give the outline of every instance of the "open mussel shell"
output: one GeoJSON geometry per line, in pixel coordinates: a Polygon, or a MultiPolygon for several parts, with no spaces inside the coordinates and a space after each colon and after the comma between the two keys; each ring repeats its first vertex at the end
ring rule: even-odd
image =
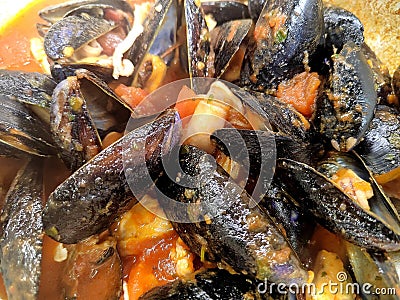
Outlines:
{"type": "Polygon", "coordinates": [[[400,173],[400,143],[399,139],[400,125],[400,114],[398,110],[384,105],[378,105],[374,117],[371,122],[368,129],[364,135],[363,139],[355,149],[355,150],[363,159],[376,178],[381,183],[386,183],[398,177],[400,173]]]}
{"type": "Polygon", "coordinates": [[[205,15],[200,1],[188,0],[184,0],[184,12],[186,31],[186,47],[180,52],[181,54],[182,65],[187,66],[190,78],[197,77],[203,77],[212,76],[213,72],[209,67],[210,43],[210,37],[208,28],[205,19],[205,15]]]}
{"type": "Polygon", "coordinates": [[[41,119],[22,103],[15,100],[7,96],[0,94],[0,139],[1,143],[6,145],[4,152],[0,149],[0,153],[9,152],[10,147],[18,149],[16,155],[21,151],[32,155],[41,156],[47,156],[55,154],[56,150],[48,126],[40,120],[41,119]]]}
{"type": "Polygon", "coordinates": [[[180,129],[176,125],[179,120],[176,111],[168,110],[157,119],[130,132],[116,142],[105,149],[76,171],[60,185],[53,192],[49,197],[44,210],[44,229],[47,235],[58,241],[65,243],[76,243],[94,234],[100,233],[108,228],[114,220],[144,195],[153,182],[146,177],[149,172],[151,176],[157,177],[161,171],[161,156],[167,153],[180,137],[180,129]],[[137,191],[133,196],[132,186],[137,191]],[[142,145],[144,151],[139,151],[142,145]],[[164,144],[165,140],[170,142],[164,144]]]}
{"type": "Polygon", "coordinates": [[[132,112],[132,109],[119,97],[113,91],[105,82],[100,79],[93,73],[86,70],[80,69],[75,72],[79,85],[80,93],[86,102],[88,112],[90,115],[101,138],[111,131],[123,132],[132,112]]]}
{"type": "Polygon", "coordinates": [[[242,42],[247,35],[249,31],[252,26],[252,21],[249,19],[245,19],[243,20],[235,20],[227,22],[216,28],[211,32],[211,45],[213,49],[215,54],[214,63],[215,72],[214,77],[219,78],[225,71],[233,57],[239,49],[242,42]]]}
{"type": "Polygon", "coordinates": [[[135,66],[133,74],[130,77],[130,81],[133,82],[133,85],[137,84],[138,76],[141,67],[144,62],[146,55],[152,47],[154,41],[172,4],[177,5],[173,0],[157,0],[152,6],[143,24],[144,30],[136,39],[132,46],[129,50],[128,54],[128,58],[132,63],[135,66]]]}
{"type": "Polygon", "coordinates": [[[259,205],[266,210],[268,214],[276,223],[283,227],[287,238],[290,244],[304,265],[308,265],[310,263],[308,250],[310,241],[316,225],[315,221],[310,216],[300,205],[296,204],[289,194],[287,194],[277,181],[273,181],[270,186],[264,198],[260,201],[259,205]]]}
{"type": "Polygon", "coordinates": [[[72,15],[62,19],[51,26],[44,39],[44,48],[48,57],[54,61],[70,58],[78,49],[115,28],[117,25],[106,20],[91,16],[87,14],[83,14],[81,15],[72,15]]]}
{"type": "Polygon", "coordinates": [[[351,42],[347,42],[343,47],[340,53],[332,56],[333,62],[333,68],[330,80],[330,86],[317,101],[317,108],[315,114],[314,122],[320,134],[331,143],[334,148],[339,151],[350,151],[361,141],[373,117],[375,108],[377,103],[377,94],[374,85],[374,77],[371,68],[362,52],[360,47],[351,42]]]}
{"type": "Polygon", "coordinates": [[[224,128],[215,131],[209,138],[216,143],[217,148],[236,162],[240,162],[242,168],[249,171],[245,189],[252,197],[257,202],[263,198],[272,180],[274,171],[277,149],[276,150],[275,138],[272,132],[249,130],[240,130],[233,128],[224,128]]]}
{"type": "Polygon", "coordinates": [[[41,272],[42,248],[43,240],[42,205],[44,197],[43,190],[43,169],[42,161],[36,158],[28,162],[20,169],[13,182],[7,194],[5,203],[1,214],[0,259],[0,269],[7,293],[8,299],[37,299],[41,272]]]}
{"type": "Polygon", "coordinates": [[[296,74],[304,70],[304,59],[306,54],[311,57],[320,43],[324,33],[323,16],[323,4],[321,0],[313,0],[299,1],[283,0],[281,1],[267,1],[256,23],[253,37],[247,50],[241,75],[241,84],[245,86],[250,86],[255,89],[275,89],[279,82],[292,78],[296,74]]]}
{"type": "Polygon", "coordinates": [[[79,8],[83,6],[90,7],[111,7],[115,9],[119,9],[129,14],[133,15],[132,9],[128,2],[123,0],[73,0],[71,1],[67,1],[63,3],[49,6],[39,11],[39,16],[43,19],[51,23],[55,23],[67,15],[79,8]]]}
{"type": "Polygon", "coordinates": [[[217,25],[221,25],[226,22],[234,20],[245,19],[249,18],[249,15],[247,7],[244,3],[236,0],[230,1],[224,0],[220,1],[210,0],[201,1],[201,6],[206,16],[211,16],[217,23],[217,25]]]}
{"type": "Polygon", "coordinates": [[[7,97],[14,101],[18,101],[25,104],[44,122],[48,124],[50,119],[49,110],[52,94],[57,83],[51,77],[37,72],[28,72],[9,70],[0,70],[0,95],[7,97]]]}
{"type": "MultiPolygon", "coordinates": [[[[312,214],[320,224],[347,240],[355,244],[368,249],[377,250],[395,251],[400,249],[400,223],[398,215],[390,201],[383,193],[381,189],[373,180],[372,175],[367,173],[367,181],[369,177],[373,189],[374,195],[369,201],[370,211],[363,209],[350,198],[332,181],[326,176],[310,166],[290,159],[278,159],[275,177],[283,184],[285,191],[293,197],[298,203],[312,214]]],[[[365,172],[365,168],[359,160],[355,160],[356,166],[362,168],[361,170],[365,172]]],[[[362,178],[366,176],[358,175],[362,178]]]]}
{"type": "Polygon", "coordinates": [[[85,69],[93,73],[102,80],[106,82],[111,82],[113,79],[112,75],[113,71],[110,67],[106,66],[102,66],[98,64],[94,63],[87,63],[89,62],[81,63],[77,62],[77,63],[68,62],[66,63],[54,63],[50,68],[51,73],[52,77],[55,81],[60,82],[64,80],[70,76],[75,76],[77,71],[81,69],[85,69]]]}
{"type": "Polygon", "coordinates": [[[185,243],[193,252],[209,261],[220,262],[227,265],[237,272],[248,274],[250,277],[268,281],[289,283],[304,283],[307,279],[308,275],[278,227],[244,190],[230,179],[230,177],[220,166],[216,165],[214,159],[205,152],[192,146],[182,146],[179,157],[168,157],[164,166],[166,170],[156,182],[156,186],[160,191],[158,199],[166,215],[172,222],[174,228],[185,243]],[[275,258],[280,253],[285,253],[284,258],[278,262],[275,258]],[[173,166],[180,166],[180,169],[173,166]]]}
{"type": "Polygon", "coordinates": [[[333,152],[328,152],[325,159],[319,162],[318,165],[317,170],[330,177],[340,169],[345,168],[352,170],[358,176],[365,181],[371,184],[373,191],[373,197],[368,200],[371,213],[384,222],[398,234],[400,231],[400,218],[395,208],[389,198],[385,194],[380,186],[376,182],[372,174],[360,157],[354,154],[333,152]]]}
{"type": "Polygon", "coordinates": [[[156,36],[153,42],[149,51],[150,54],[156,55],[161,57],[168,66],[173,59],[174,57],[174,51],[170,51],[177,45],[178,15],[180,13],[178,5],[176,0],[173,0],[167,12],[156,36]],[[171,54],[166,55],[169,51],[171,54]]]}
{"type": "Polygon", "coordinates": [[[109,1],[100,0],[95,3],[83,5],[74,8],[68,11],[64,16],[64,18],[69,16],[74,15],[88,14],[94,17],[101,18],[110,18],[107,15],[107,10],[112,10],[118,12],[119,16],[125,21],[119,20],[112,20],[114,21],[121,22],[129,30],[134,14],[132,7],[127,2],[122,0],[117,1],[113,1],[107,0],[109,1]]]}
{"type": "Polygon", "coordinates": [[[69,5],[61,5],[61,8],[56,6],[54,10],[60,9],[65,14],[49,27],[45,25],[38,24],[37,28],[44,37],[44,48],[47,55],[52,61],[63,65],[61,70],[58,65],[51,73],[56,75],[55,79],[61,82],[60,76],[67,75],[71,70],[75,70],[81,67],[90,70],[98,75],[105,80],[111,81],[112,77],[112,62],[110,57],[115,49],[116,45],[125,38],[130,29],[133,17],[133,10],[127,2],[123,1],[106,1],[83,1],[83,5],[78,5],[74,2],[69,5]]]}
{"type": "Polygon", "coordinates": [[[280,187],[279,183],[272,179],[275,168],[275,161],[276,157],[295,158],[298,160],[310,163],[312,154],[310,147],[286,136],[278,133],[267,131],[235,129],[233,128],[224,128],[216,131],[210,137],[216,144],[217,148],[233,160],[242,164],[249,172],[245,189],[256,201],[260,201],[259,205],[265,209],[270,217],[284,228],[288,239],[291,245],[298,255],[306,261],[304,253],[307,245],[311,237],[315,223],[305,211],[301,207],[290,200],[290,196],[280,187]]]}
{"type": "MultiPolygon", "coordinates": [[[[58,84],[53,94],[53,99],[50,112],[51,113],[50,126],[53,137],[58,146],[61,150],[59,154],[62,159],[70,170],[74,171],[80,167],[101,151],[102,147],[100,138],[94,122],[89,113],[86,101],[82,94],[80,87],[79,80],[76,76],[71,76],[58,84]]],[[[104,106],[104,110],[108,109],[104,106]]]]}

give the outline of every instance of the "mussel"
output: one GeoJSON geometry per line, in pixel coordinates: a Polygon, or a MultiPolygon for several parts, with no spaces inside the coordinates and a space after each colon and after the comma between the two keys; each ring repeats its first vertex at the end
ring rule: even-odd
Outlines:
{"type": "MultiPolygon", "coordinates": [[[[166,20],[167,13],[174,11],[175,2],[171,0],[157,0],[151,8],[143,22],[143,29],[135,39],[132,45],[129,49],[125,49],[128,51],[127,57],[135,67],[129,79],[129,81],[136,85],[138,81],[139,72],[141,69],[145,61],[146,55],[151,49],[154,42],[157,37],[160,30],[162,35],[164,33],[162,29],[163,21],[165,20],[173,23],[176,20],[166,20]]],[[[169,32],[168,28],[165,30],[170,34],[175,35],[175,32],[169,32]]],[[[113,77],[116,78],[115,69],[113,77]]],[[[161,35],[158,39],[164,39],[161,35]]],[[[135,18],[139,17],[135,13],[135,18]]],[[[135,28],[135,22],[133,26],[135,28]]],[[[173,24],[173,28],[175,28],[173,24]]]]}
{"type": "Polygon", "coordinates": [[[214,63],[215,72],[214,76],[218,78],[223,75],[223,74],[229,66],[235,55],[239,50],[241,44],[249,32],[253,22],[249,19],[244,19],[242,20],[235,20],[227,22],[215,28],[211,33],[211,45],[215,54],[214,63]]]}
{"type": "Polygon", "coordinates": [[[175,111],[167,111],[156,120],[131,131],[122,138],[105,149],[71,175],[68,179],[56,188],[49,197],[44,210],[43,220],[45,233],[57,241],[65,243],[75,243],[94,234],[99,233],[107,229],[113,221],[139,199],[146,193],[146,189],[150,187],[153,182],[145,175],[149,173],[153,176],[158,176],[161,170],[161,157],[166,154],[180,138],[180,134],[177,115],[175,111]],[[132,193],[130,186],[135,188],[136,194],[132,193]]]}
{"type": "Polygon", "coordinates": [[[332,56],[333,62],[333,69],[328,88],[317,101],[317,109],[315,114],[314,123],[322,137],[329,141],[336,150],[345,151],[350,151],[361,141],[372,119],[377,102],[377,94],[374,85],[374,79],[372,71],[362,52],[360,47],[351,42],[347,42],[339,53],[332,56]]]}
{"type": "Polygon", "coordinates": [[[379,183],[384,184],[399,177],[400,157],[400,142],[399,138],[400,122],[400,113],[394,108],[382,105],[378,105],[374,116],[362,140],[355,150],[363,159],[372,172],[379,183]]]}
{"type": "Polygon", "coordinates": [[[179,159],[175,156],[171,156],[166,162],[164,167],[166,171],[156,182],[156,186],[160,191],[158,199],[168,218],[173,221],[173,227],[191,250],[203,259],[214,262],[219,262],[236,271],[247,274],[253,278],[275,282],[294,283],[303,283],[307,281],[308,275],[283,235],[276,225],[243,189],[231,180],[228,175],[220,166],[216,165],[214,159],[201,150],[192,146],[183,146],[180,151],[179,159]]]}
{"type": "Polygon", "coordinates": [[[8,297],[8,299],[37,299],[41,272],[41,268],[43,237],[43,230],[42,214],[44,194],[43,185],[43,166],[42,161],[36,158],[25,164],[20,170],[14,180],[6,196],[6,202],[1,214],[0,261],[1,274],[4,281],[8,297]]]}
{"type": "Polygon", "coordinates": [[[131,111],[128,105],[121,99],[102,81],[89,71],[81,70],[76,70],[74,76],[70,76],[58,84],[53,94],[51,106],[51,119],[50,126],[53,137],[60,150],[60,156],[66,164],[71,170],[75,170],[101,151],[101,139],[108,133],[115,130],[120,132],[124,130],[130,116],[131,111]]]}
{"type": "Polygon", "coordinates": [[[301,142],[309,142],[311,138],[311,131],[310,129],[312,125],[302,114],[295,110],[292,106],[287,104],[280,101],[276,98],[272,96],[262,93],[253,93],[252,93],[259,102],[259,104],[267,116],[268,119],[274,130],[275,131],[280,132],[289,136],[301,142]]]}
{"type": "Polygon", "coordinates": [[[205,19],[205,15],[200,3],[193,0],[185,0],[184,3],[185,20],[186,24],[187,52],[188,69],[190,78],[195,77],[205,77],[213,74],[213,69],[209,70],[210,66],[209,59],[210,61],[210,37],[208,28],[205,19]]]}
{"type": "Polygon", "coordinates": [[[30,105],[32,107],[36,106],[48,109],[50,106],[51,96],[56,85],[53,79],[46,75],[35,72],[27,72],[4,70],[0,70],[0,94],[14,100],[30,105]]]}
{"type": "Polygon", "coordinates": [[[79,5],[64,5],[68,10],[65,14],[50,27],[44,38],[44,48],[47,55],[51,60],[60,62],[75,61],[79,61],[85,58],[98,59],[103,54],[111,56],[117,44],[125,38],[130,27],[129,14],[132,19],[133,13],[129,5],[123,5],[127,11],[121,11],[118,7],[108,4],[94,3],[96,4],[79,5]],[[109,37],[105,37],[108,33],[109,37]]]}
{"type": "MultiPolygon", "coordinates": [[[[279,183],[272,176],[275,169],[275,158],[294,158],[298,161],[310,164],[312,163],[311,157],[315,155],[311,148],[307,144],[299,142],[289,136],[266,131],[248,130],[240,130],[227,128],[215,131],[210,138],[217,143],[217,148],[234,161],[241,162],[241,166],[247,168],[250,172],[244,189],[251,195],[276,223],[283,227],[290,244],[299,256],[301,258],[305,258],[306,247],[311,237],[315,224],[306,211],[293,201],[290,195],[285,192],[279,183]],[[249,158],[247,163],[245,154],[248,154],[249,158]],[[239,134],[231,132],[234,131],[239,134]]],[[[235,181],[239,183],[237,178],[235,181]]]]}
{"type": "MultiPolygon", "coordinates": [[[[400,246],[400,219],[390,200],[384,194],[380,186],[376,183],[371,174],[360,159],[349,155],[331,153],[327,160],[320,162],[318,170],[308,165],[289,159],[278,159],[276,175],[278,180],[284,185],[284,189],[303,207],[308,211],[313,214],[317,221],[328,229],[349,241],[365,248],[374,250],[397,251],[400,246]],[[341,175],[337,172],[342,169],[353,172],[368,184],[368,189],[360,189],[361,194],[357,203],[353,199],[358,197],[347,194],[353,191],[346,191],[330,178],[335,174],[341,179],[341,175]]],[[[359,180],[353,175],[349,179],[345,173],[344,180],[359,180]]]]}
{"type": "Polygon", "coordinates": [[[54,155],[56,151],[48,126],[34,113],[24,104],[6,95],[0,94],[0,156],[24,156],[24,154],[39,156],[47,156],[54,155]],[[11,151],[16,148],[15,152],[11,151]]]}
{"type": "Polygon", "coordinates": [[[255,25],[253,35],[246,53],[241,76],[241,84],[245,86],[250,86],[254,89],[275,89],[280,81],[291,78],[297,73],[304,71],[304,58],[312,56],[320,43],[324,33],[323,10],[322,1],[318,0],[296,1],[291,1],[282,0],[278,1],[267,1],[255,25]]]}
{"type": "Polygon", "coordinates": [[[347,256],[348,256],[351,267],[358,284],[364,287],[370,287],[373,289],[360,289],[359,292],[365,299],[376,299],[373,291],[377,290],[386,291],[386,295],[382,298],[390,300],[398,299],[398,293],[400,292],[399,279],[394,263],[387,253],[381,252],[370,252],[353,244],[345,242],[347,256]]]}
{"type": "Polygon", "coordinates": [[[109,81],[120,76],[131,76],[128,82],[136,81],[138,72],[141,68],[142,63],[150,49],[165,16],[172,2],[171,0],[160,0],[153,4],[145,3],[135,6],[134,11],[126,1],[88,1],[79,5],[79,1],[74,1],[58,6],[48,8],[43,11],[42,18],[56,21],[50,28],[45,30],[44,45],[47,56],[56,64],[57,68],[52,67],[52,74],[63,79],[76,69],[84,68],[92,71],[105,80],[109,81]]]}
{"type": "Polygon", "coordinates": [[[384,65],[376,55],[372,49],[365,43],[362,43],[361,49],[368,62],[371,66],[375,82],[375,86],[378,98],[377,101],[380,104],[391,105],[393,101],[391,100],[392,94],[391,78],[387,66],[384,65]]]}
{"type": "Polygon", "coordinates": [[[50,23],[53,24],[60,20],[67,15],[69,15],[77,9],[82,8],[93,8],[97,7],[100,11],[105,8],[110,8],[117,9],[129,14],[133,15],[132,9],[127,1],[121,0],[72,0],[59,4],[49,6],[39,11],[39,16],[50,23]]]}
{"type": "Polygon", "coordinates": [[[211,16],[215,21],[217,25],[221,25],[227,22],[234,20],[246,19],[249,18],[249,13],[246,4],[240,1],[234,0],[235,1],[220,0],[214,1],[216,0],[205,0],[201,1],[201,5],[206,16],[210,17],[211,16]],[[229,13],[225,12],[229,11],[229,13]]]}
{"type": "Polygon", "coordinates": [[[269,293],[268,287],[263,287],[264,283],[257,282],[243,275],[235,275],[231,274],[227,271],[218,269],[210,269],[205,271],[197,273],[193,279],[185,280],[178,280],[160,287],[155,288],[140,297],[141,300],[155,300],[170,299],[183,300],[187,299],[202,300],[232,299],[236,300],[255,299],[263,299],[268,300],[277,299],[288,299],[289,296],[283,293],[269,293]]]}

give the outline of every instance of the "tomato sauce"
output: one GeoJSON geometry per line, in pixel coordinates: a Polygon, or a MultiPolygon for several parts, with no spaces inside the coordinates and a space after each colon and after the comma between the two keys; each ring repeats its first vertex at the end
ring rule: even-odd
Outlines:
{"type": "Polygon", "coordinates": [[[41,71],[39,64],[34,59],[30,52],[30,38],[39,37],[36,27],[36,23],[46,23],[38,15],[38,11],[49,5],[65,2],[62,0],[54,0],[50,1],[34,1],[22,10],[4,27],[0,33],[0,44],[2,45],[0,48],[0,70],[5,68],[13,70],[30,71],[41,71]]]}

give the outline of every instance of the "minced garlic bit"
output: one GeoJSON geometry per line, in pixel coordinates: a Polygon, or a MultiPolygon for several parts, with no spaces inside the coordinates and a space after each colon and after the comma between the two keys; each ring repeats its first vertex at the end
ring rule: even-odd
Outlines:
{"type": "Polygon", "coordinates": [[[151,2],[145,2],[141,4],[135,4],[134,15],[134,20],[132,28],[125,39],[116,47],[113,56],[113,68],[114,66],[113,75],[114,79],[118,79],[120,75],[121,76],[129,76],[134,72],[134,67],[132,63],[127,59],[123,59],[124,53],[128,51],[134,43],[137,38],[144,30],[143,24],[151,8],[151,2]]]}
{"type": "Polygon", "coordinates": [[[368,201],[373,195],[373,191],[372,187],[370,183],[365,181],[358,176],[355,172],[350,169],[342,168],[337,173],[333,175],[331,179],[338,185],[341,190],[345,193],[355,202],[361,206],[364,210],[370,210],[368,201]]]}
{"type": "Polygon", "coordinates": [[[47,56],[44,49],[43,39],[39,38],[34,38],[30,39],[30,49],[31,53],[34,58],[39,64],[45,74],[49,74],[51,73],[50,69],[50,65],[47,59],[47,56]]]}
{"type": "Polygon", "coordinates": [[[62,262],[66,260],[68,256],[68,250],[64,247],[62,243],[59,243],[55,249],[54,256],[54,261],[58,262],[62,262]]]}

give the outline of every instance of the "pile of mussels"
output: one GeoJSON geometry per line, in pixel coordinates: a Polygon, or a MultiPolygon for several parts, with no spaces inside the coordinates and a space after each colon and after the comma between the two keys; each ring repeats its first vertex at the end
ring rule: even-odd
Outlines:
{"type": "MultiPolygon", "coordinates": [[[[0,156],[29,159],[18,173],[7,195],[1,216],[1,270],[10,298],[33,299],[38,294],[43,233],[63,244],[74,244],[106,230],[151,187],[143,175],[148,172],[161,192],[179,202],[196,203],[209,199],[224,211],[211,220],[194,223],[173,223],[174,229],[193,252],[211,262],[221,262],[236,274],[216,269],[197,274],[195,280],[177,281],[147,293],[142,299],[243,299],[248,296],[264,299],[299,298],[303,295],[260,294],[256,284],[263,281],[290,284],[307,283],[310,260],[307,250],[313,229],[319,224],[346,241],[349,256],[359,256],[349,266],[354,280],[363,283],[361,268],[377,269],[386,286],[400,289],[396,261],[400,248],[400,220],[398,210],[400,200],[388,197],[375,179],[395,180],[400,163],[400,112],[395,100],[400,98],[400,68],[391,79],[387,70],[364,41],[362,23],[351,13],[341,8],[323,5],[322,0],[249,0],[248,4],[232,1],[159,0],[145,9],[138,4],[133,8],[123,0],[76,0],[41,10],[40,15],[47,23],[37,25],[51,69],[51,76],[38,73],[0,70],[0,156]],[[197,177],[191,194],[177,184],[163,170],[162,161],[180,141],[179,114],[170,108],[154,119],[146,119],[109,147],[102,149],[102,139],[110,132],[124,130],[130,117],[141,118],[140,114],[133,109],[107,85],[117,78],[126,85],[142,86],[154,79],[155,68],[147,53],[159,56],[168,67],[176,57],[187,77],[222,77],[236,63],[239,70],[230,80],[237,86],[230,91],[270,127],[264,131],[237,129],[250,155],[250,181],[258,181],[262,139],[274,137],[277,151],[276,170],[272,181],[256,206],[252,205],[251,187],[246,191],[231,181],[228,173],[220,167],[214,168],[203,150],[190,146],[181,147],[179,163],[185,175],[197,177]],[[275,95],[278,84],[304,71],[318,72],[321,83],[312,117],[308,121],[291,106],[278,100],[275,95]],[[340,168],[349,169],[371,185],[374,194],[368,199],[368,208],[360,205],[331,179],[340,168]],[[53,191],[43,205],[43,164],[48,156],[58,156],[71,171],[71,175],[53,191]],[[133,149],[138,144],[144,145],[146,169],[133,149]],[[143,192],[133,194],[129,186],[133,182],[143,192]],[[244,54],[241,60],[233,59],[241,50],[244,54]],[[213,30],[208,26],[210,17],[214,22],[213,30]],[[115,59],[119,50],[121,60],[115,59]]],[[[222,128],[210,136],[219,150],[229,156],[223,137],[233,129],[222,128]]],[[[119,260],[115,245],[109,244],[100,261],[119,260]]],[[[117,277],[110,297],[117,299],[121,291],[121,277],[117,277]]],[[[172,206],[163,206],[166,216],[176,220],[177,210],[172,206]]]]}

